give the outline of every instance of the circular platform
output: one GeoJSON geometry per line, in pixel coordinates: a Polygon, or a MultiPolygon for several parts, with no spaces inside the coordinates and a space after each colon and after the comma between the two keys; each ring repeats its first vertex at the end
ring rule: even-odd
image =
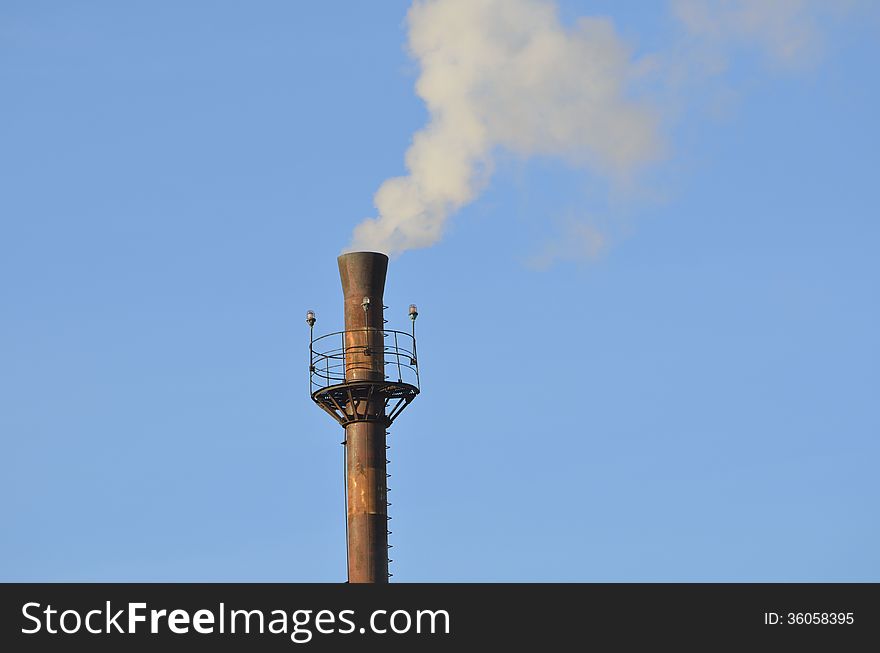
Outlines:
{"type": "Polygon", "coordinates": [[[388,426],[419,393],[419,388],[411,384],[398,381],[352,381],[318,389],[312,393],[312,399],[343,426],[353,422],[364,421],[384,422],[388,426]]]}

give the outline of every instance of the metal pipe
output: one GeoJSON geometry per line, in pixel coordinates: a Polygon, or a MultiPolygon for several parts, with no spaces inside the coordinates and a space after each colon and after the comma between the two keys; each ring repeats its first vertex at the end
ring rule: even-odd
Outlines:
{"type": "MultiPolygon", "coordinates": [[[[381,416],[379,420],[349,422],[345,427],[348,546],[349,583],[387,583],[388,577],[385,433],[385,399],[370,397],[365,414],[381,416]]],[[[388,257],[383,254],[371,252],[352,252],[337,257],[344,298],[345,340],[345,381],[384,381],[383,299],[388,257]]],[[[350,407],[347,412],[353,417],[364,409],[350,407]]]]}

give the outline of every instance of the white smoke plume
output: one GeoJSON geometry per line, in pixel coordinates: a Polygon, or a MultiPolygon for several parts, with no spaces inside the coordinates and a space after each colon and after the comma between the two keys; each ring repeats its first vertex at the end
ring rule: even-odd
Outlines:
{"type": "Polygon", "coordinates": [[[521,156],[554,155],[619,178],[628,176],[636,167],[654,158],[660,150],[655,111],[632,97],[631,87],[640,69],[607,18],[580,18],[571,28],[561,25],[554,2],[547,0],[417,0],[408,12],[409,50],[421,68],[415,91],[426,103],[430,122],[414,136],[405,158],[408,175],[385,180],[373,198],[379,217],[366,220],[355,228],[350,249],[379,251],[394,255],[410,249],[429,247],[440,240],[449,215],[475,199],[487,183],[493,169],[493,153],[500,147],[521,156]]]}
{"type": "MultiPolygon", "coordinates": [[[[449,216],[478,197],[492,174],[494,154],[502,149],[523,157],[538,155],[557,156],[618,180],[627,178],[641,165],[656,159],[662,149],[658,107],[676,106],[688,87],[725,73],[731,54],[745,49],[764,53],[769,61],[783,67],[801,67],[815,61],[823,43],[823,26],[843,17],[864,0],[668,0],[681,32],[668,49],[636,61],[607,18],[582,17],[569,27],[560,23],[554,0],[416,0],[407,15],[409,52],[421,67],[415,90],[428,107],[429,123],[415,134],[405,157],[407,175],[386,180],[373,198],[379,215],[356,226],[349,249],[373,250],[392,254],[433,245],[441,239],[449,216]],[[650,103],[633,92],[658,83],[650,103]]],[[[582,226],[566,230],[565,243],[549,246],[534,260],[539,267],[554,259],[572,258],[581,251],[590,259],[608,242],[592,227],[582,226]]]]}

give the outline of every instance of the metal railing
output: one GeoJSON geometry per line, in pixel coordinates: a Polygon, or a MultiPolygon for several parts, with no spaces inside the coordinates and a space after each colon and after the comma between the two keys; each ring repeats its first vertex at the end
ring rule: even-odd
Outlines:
{"type": "MultiPolygon", "coordinates": [[[[369,345],[346,345],[346,334],[363,333],[369,336],[375,331],[370,328],[332,332],[310,340],[310,392],[313,393],[320,389],[346,383],[346,372],[356,368],[347,368],[349,358],[361,360],[372,354],[369,345]],[[360,356],[346,356],[355,352],[360,356]]],[[[415,339],[412,334],[394,330],[382,329],[384,365],[384,382],[394,382],[410,384],[419,390],[419,374],[415,339]]],[[[371,363],[367,369],[374,369],[371,363]]]]}

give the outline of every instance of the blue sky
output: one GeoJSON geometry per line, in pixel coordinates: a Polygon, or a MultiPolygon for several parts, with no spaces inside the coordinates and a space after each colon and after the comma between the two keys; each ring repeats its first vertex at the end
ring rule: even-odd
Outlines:
{"type": "MultiPolygon", "coordinates": [[[[407,304],[418,303],[422,394],[392,428],[390,478],[394,581],[879,581],[880,289],[878,197],[880,18],[869,4],[830,17],[810,1],[791,4],[804,44],[784,58],[774,48],[788,31],[687,31],[669,3],[561,2],[558,14],[565,26],[581,15],[607,15],[635,60],[661,62],[632,92],[655,114],[663,151],[624,182],[561,158],[493,151],[494,173],[480,194],[450,217],[442,241],[392,260],[386,296],[390,325],[405,329],[407,304]]],[[[404,153],[430,116],[413,89],[420,67],[406,52],[408,3],[4,2],[0,7],[0,431],[5,466],[0,479],[0,580],[341,581],[345,577],[341,431],[308,397],[306,308],[317,310],[319,333],[341,328],[341,296],[335,259],[360,221],[375,214],[373,195],[386,178],[405,174],[404,153]]]]}

